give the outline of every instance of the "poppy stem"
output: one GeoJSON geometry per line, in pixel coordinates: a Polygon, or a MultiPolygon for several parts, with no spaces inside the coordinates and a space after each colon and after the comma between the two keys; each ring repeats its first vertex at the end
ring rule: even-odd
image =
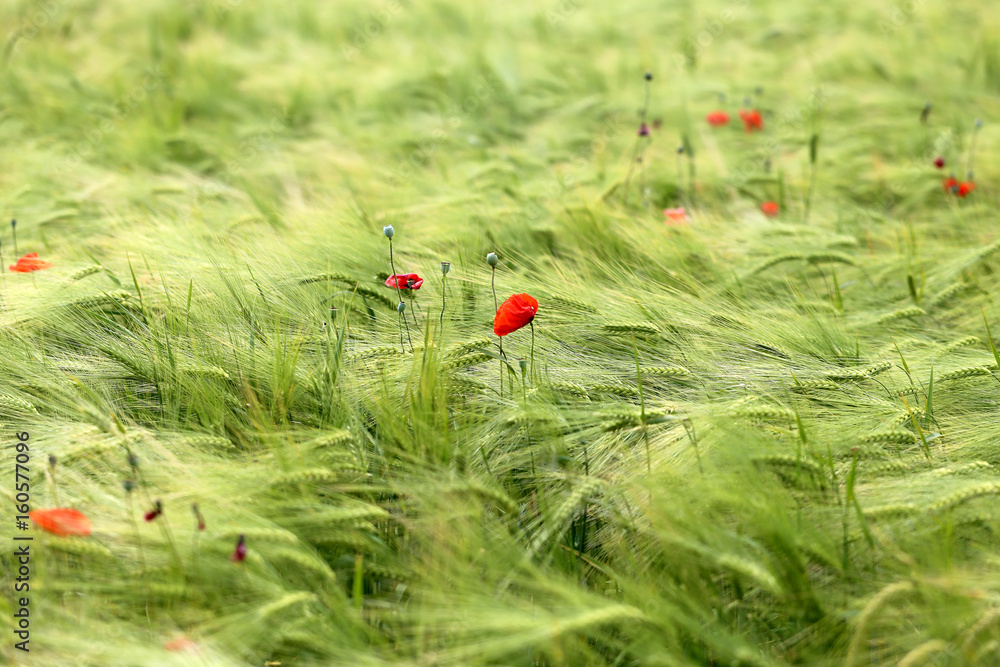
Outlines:
{"type": "MultiPolygon", "coordinates": [[[[641,132],[637,137],[633,150],[630,166],[624,183],[623,206],[627,206],[629,193],[628,187],[636,162],[641,163],[641,158],[642,152],[640,149],[643,137],[641,132]]],[[[650,99],[651,92],[650,85],[651,77],[647,76],[645,80],[645,101],[640,113],[640,127],[644,126],[650,99]]]]}
{"type": "Polygon", "coordinates": [[[530,368],[530,373],[533,379],[533,382],[536,382],[535,373],[534,349],[535,345],[535,334],[532,320],[529,324],[531,331],[531,338],[530,359],[531,363],[530,368]]]}
{"type": "Polygon", "coordinates": [[[14,246],[15,258],[19,255],[18,250],[16,234],[16,227],[17,223],[16,219],[12,219],[11,222],[13,242],[14,246]]]}
{"type": "Polygon", "coordinates": [[[442,283],[442,307],[439,320],[439,331],[443,333],[443,319],[445,311],[446,297],[446,274],[443,274],[442,283]]]}
{"type": "MultiPolygon", "coordinates": [[[[389,236],[390,262],[390,267],[392,271],[393,279],[397,294],[400,303],[403,303],[403,299],[400,291],[398,275],[394,267],[392,244],[392,240],[389,236]]],[[[404,317],[400,326],[401,332],[401,349],[402,347],[402,324],[403,326],[405,323],[407,338],[410,342],[411,350],[413,349],[412,341],[410,338],[408,323],[404,317]]]]}
{"type": "MultiPolygon", "coordinates": [[[[491,286],[494,300],[495,310],[495,314],[499,310],[497,297],[495,287],[495,274],[496,268],[494,265],[491,269],[491,286]]],[[[501,358],[500,365],[500,379],[499,392],[501,398],[503,394],[503,379],[504,363],[501,358]]],[[[503,349],[503,337],[499,337],[499,348],[501,357],[506,358],[503,349]]]]}

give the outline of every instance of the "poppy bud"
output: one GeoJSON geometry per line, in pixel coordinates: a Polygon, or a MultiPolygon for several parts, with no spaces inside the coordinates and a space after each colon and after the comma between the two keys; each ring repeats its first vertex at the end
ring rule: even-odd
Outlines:
{"type": "Polygon", "coordinates": [[[451,262],[441,262],[441,271],[443,275],[445,275],[449,273],[451,264],[449,263],[451,262]]]}
{"type": "Polygon", "coordinates": [[[649,136],[650,134],[649,126],[645,123],[642,123],[638,131],[638,136],[642,137],[649,136]]]}
{"type": "Polygon", "coordinates": [[[920,123],[926,123],[929,117],[930,113],[932,109],[932,105],[928,100],[923,108],[921,112],[920,119],[920,123]]]}
{"type": "Polygon", "coordinates": [[[940,156],[935,159],[933,164],[934,164],[936,168],[941,169],[945,166],[945,159],[940,156]]]}
{"type": "Polygon", "coordinates": [[[130,466],[133,470],[137,470],[139,466],[139,461],[137,456],[131,453],[128,456],[128,462],[130,466]]]}
{"type": "Polygon", "coordinates": [[[526,372],[527,366],[527,360],[523,358],[519,358],[518,360],[518,364],[520,369],[522,373],[526,372]]]}
{"type": "Polygon", "coordinates": [[[645,74],[645,80],[647,81],[651,81],[653,77],[652,73],[648,71],[645,74]]]}
{"type": "Polygon", "coordinates": [[[401,314],[405,311],[406,306],[405,302],[401,301],[400,301],[397,306],[397,312],[401,314]]]}
{"type": "Polygon", "coordinates": [[[329,316],[331,321],[335,320],[337,316],[338,310],[336,307],[331,307],[329,312],[329,316]]]}
{"type": "Polygon", "coordinates": [[[233,553],[230,558],[231,561],[236,562],[242,562],[245,560],[247,553],[247,548],[245,542],[245,535],[240,535],[236,546],[233,553]]]}
{"type": "Polygon", "coordinates": [[[387,238],[392,239],[394,235],[394,228],[390,225],[386,225],[383,229],[383,233],[387,238]]]}
{"type": "Polygon", "coordinates": [[[499,261],[497,254],[493,252],[489,252],[486,258],[488,264],[492,267],[496,267],[499,261]]]}
{"type": "Polygon", "coordinates": [[[677,154],[679,155],[684,153],[684,146],[682,145],[676,149],[677,154]]]}
{"type": "Polygon", "coordinates": [[[130,493],[134,490],[135,486],[134,480],[129,479],[123,480],[123,487],[126,493],[130,493]]]}
{"type": "Polygon", "coordinates": [[[53,470],[56,466],[57,462],[57,457],[54,455],[49,455],[48,460],[50,466],[53,470]]]}

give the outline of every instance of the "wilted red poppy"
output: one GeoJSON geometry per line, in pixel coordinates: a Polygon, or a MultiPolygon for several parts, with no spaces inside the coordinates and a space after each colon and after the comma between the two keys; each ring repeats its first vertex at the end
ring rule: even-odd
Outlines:
{"type": "Polygon", "coordinates": [[[532,322],[538,310],[539,305],[536,299],[527,294],[517,294],[508,298],[498,309],[494,321],[494,333],[498,336],[504,336],[515,331],[532,322]]]}
{"type": "Polygon", "coordinates": [[[945,166],[945,160],[944,158],[939,156],[934,160],[933,164],[934,164],[936,168],[941,169],[945,166]]]}
{"type": "Polygon", "coordinates": [[[403,289],[418,289],[422,286],[423,280],[414,272],[409,274],[397,274],[389,277],[384,284],[388,287],[403,289]]]}
{"type": "Polygon", "coordinates": [[[715,111],[707,114],[706,119],[709,124],[714,127],[718,127],[727,125],[730,119],[729,114],[723,111],[715,111]]]}
{"type": "Polygon", "coordinates": [[[163,509],[162,507],[162,503],[160,500],[156,500],[153,510],[145,513],[144,517],[146,522],[150,522],[152,521],[162,514],[163,509]]]}
{"type": "Polygon", "coordinates": [[[242,562],[245,560],[247,553],[247,549],[244,535],[240,535],[236,546],[233,553],[230,558],[231,561],[236,562],[242,562]]]}
{"type": "Polygon", "coordinates": [[[666,223],[668,224],[682,223],[686,222],[688,218],[684,207],[679,207],[675,208],[668,208],[663,211],[666,218],[666,223]]]}
{"type": "Polygon", "coordinates": [[[91,532],[91,526],[88,518],[78,510],[66,508],[52,508],[50,509],[41,509],[30,511],[28,515],[36,525],[48,532],[61,536],[88,536],[91,532]]]}
{"type": "Polygon", "coordinates": [[[959,185],[959,181],[953,177],[949,177],[943,181],[943,187],[946,192],[957,192],[959,185]]]}
{"type": "Polygon", "coordinates": [[[763,120],[761,114],[755,109],[750,110],[740,110],[739,115],[744,124],[745,131],[751,134],[754,130],[763,131],[763,120]]]}
{"type": "Polygon", "coordinates": [[[958,186],[957,195],[964,198],[968,194],[974,190],[976,186],[974,182],[969,181],[967,182],[961,182],[958,186]]]}
{"type": "Polygon", "coordinates": [[[760,205],[760,209],[766,216],[770,217],[774,217],[778,215],[779,211],[779,206],[776,202],[772,201],[765,201],[760,205]]]}
{"type": "Polygon", "coordinates": [[[29,272],[42,269],[51,268],[53,265],[49,262],[38,259],[38,253],[29,253],[19,259],[16,264],[8,266],[9,270],[13,272],[29,272]]]}

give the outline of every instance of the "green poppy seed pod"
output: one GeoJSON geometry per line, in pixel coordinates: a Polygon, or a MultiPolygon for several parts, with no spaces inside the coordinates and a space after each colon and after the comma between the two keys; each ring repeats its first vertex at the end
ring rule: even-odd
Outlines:
{"type": "Polygon", "coordinates": [[[494,252],[489,252],[486,259],[488,264],[492,267],[498,266],[499,260],[497,254],[494,252]]]}
{"type": "Polygon", "coordinates": [[[441,272],[445,275],[449,273],[451,264],[449,263],[451,262],[441,262],[441,272]]]}
{"type": "Polygon", "coordinates": [[[653,77],[652,73],[649,71],[648,70],[645,74],[645,80],[647,81],[651,81],[653,77]]]}
{"type": "Polygon", "coordinates": [[[383,233],[387,238],[392,239],[394,235],[394,228],[390,225],[386,225],[383,229],[383,233]]]}
{"type": "Polygon", "coordinates": [[[527,360],[523,358],[519,358],[518,360],[518,364],[522,373],[526,372],[527,366],[527,360]]]}
{"type": "Polygon", "coordinates": [[[397,312],[401,314],[405,311],[406,306],[405,302],[401,301],[400,301],[397,306],[397,312]]]}

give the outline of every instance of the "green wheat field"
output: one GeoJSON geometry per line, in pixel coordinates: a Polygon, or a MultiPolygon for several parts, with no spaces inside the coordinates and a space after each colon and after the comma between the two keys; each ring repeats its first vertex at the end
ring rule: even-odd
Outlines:
{"type": "Polygon", "coordinates": [[[307,0],[5,0],[0,6],[0,467],[0,664],[52,666],[242,665],[989,666],[1000,664],[1000,188],[1000,15],[988,1],[556,0],[311,2],[307,0]],[[89,518],[91,534],[59,534],[22,520],[15,465],[20,434],[28,433],[29,509],[74,508],[89,518]],[[538,299],[537,317],[501,340],[492,330],[497,304],[521,292],[538,299]],[[419,273],[421,289],[398,292],[385,284],[391,274],[419,273]],[[30,543],[30,590],[18,592],[19,548],[30,543]],[[30,613],[28,653],[18,646],[25,595],[30,613]],[[747,132],[739,113],[758,110],[763,129],[747,132]],[[714,127],[705,117],[720,110],[731,119],[714,127]]]}

